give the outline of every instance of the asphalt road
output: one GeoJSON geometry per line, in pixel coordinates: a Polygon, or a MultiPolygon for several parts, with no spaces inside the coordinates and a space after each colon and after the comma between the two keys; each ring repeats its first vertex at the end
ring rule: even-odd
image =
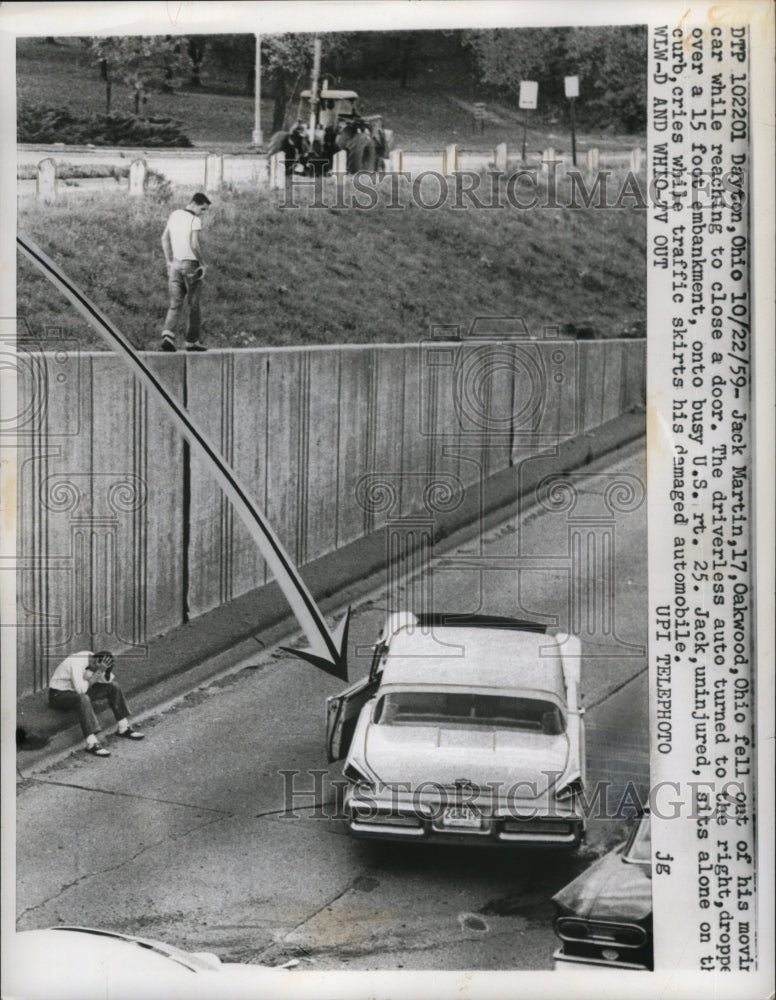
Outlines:
{"type": "MultiPolygon", "coordinates": [[[[324,748],[324,699],[342,684],[277,650],[254,658],[228,678],[193,692],[175,706],[144,721],[147,739],[138,745],[111,740],[112,758],[100,761],[80,753],[20,784],[17,802],[17,909],[19,930],[69,922],[156,937],[193,950],[213,950],[226,960],[277,963],[296,957],[305,969],[549,969],[554,945],[550,896],[622,836],[622,820],[601,818],[590,822],[587,841],[578,853],[373,844],[352,840],[332,813],[337,764],[327,769],[324,748]],[[296,791],[295,818],[289,816],[288,783],[293,770],[296,791]],[[317,793],[311,771],[321,771],[317,793]]],[[[567,629],[570,617],[583,625],[583,688],[587,709],[588,781],[611,780],[614,803],[632,780],[643,794],[648,784],[646,505],[625,495],[645,479],[643,448],[633,447],[574,481],[576,504],[549,511],[534,505],[476,540],[453,545],[423,576],[393,581],[355,607],[351,627],[351,679],[367,670],[367,652],[392,602],[398,606],[554,616],[567,629]],[[609,588],[590,539],[604,534],[612,541],[613,577],[609,588]],[[614,482],[625,483],[618,503],[630,512],[610,513],[614,482]],[[580,524],[589,541],[571,557],[580,524]]]]}

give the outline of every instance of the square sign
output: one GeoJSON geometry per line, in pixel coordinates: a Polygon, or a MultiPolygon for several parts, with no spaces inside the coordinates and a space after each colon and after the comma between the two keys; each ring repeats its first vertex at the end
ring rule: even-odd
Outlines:
{"type": "Polygon", "coordinates": [[[537,105],[538,83],[534,81],[521,81],[519,93],[519,109],[536,109],[537,105]]]}
{"type": "Polygon", "coordinates": [[[578,76],[564,76],[565,90],[565,96],[568,98],[577,98],[579,95],[579,80],[578,76]]]}

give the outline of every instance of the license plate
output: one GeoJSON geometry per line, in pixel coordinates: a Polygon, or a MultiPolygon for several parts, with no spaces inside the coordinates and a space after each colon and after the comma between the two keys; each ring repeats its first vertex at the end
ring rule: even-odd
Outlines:
{"type": "Polygon", "coordinates": [[[479,829],[482,823],[482,818],[479,812],[470,806],[464,805],[450,806],[445,809],[442,816],[442,826],[449,827],[479,829]]]}

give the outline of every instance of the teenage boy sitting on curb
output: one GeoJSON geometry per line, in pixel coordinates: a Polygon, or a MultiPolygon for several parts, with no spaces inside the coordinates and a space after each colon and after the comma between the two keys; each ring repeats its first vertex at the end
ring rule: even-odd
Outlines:
{"type": "Polygon", "coordinates": [[[77,711],[82,730],[86,741],[85,751],[100,758],[110,756],[110,752],[100,744],[96,736],[101,729],[92,704],[94,700],[106,698],[117,722],[116,735],[125,739],[138,740],[143,739],[145,735],[129,724],[129,710],[122,691],[112,674],[114,659],[110,651],[81,651],[70,655],[59,664],[49,681],[48,698],[50,707],[63,711],[77,711]]]}

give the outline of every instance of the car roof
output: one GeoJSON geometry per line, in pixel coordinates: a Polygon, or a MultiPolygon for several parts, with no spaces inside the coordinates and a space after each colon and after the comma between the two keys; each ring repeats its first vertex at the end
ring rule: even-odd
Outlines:
{"type": "Polygon", "coordinates": [[[391,638],[380,687],[392,686],[437,685],[446,687],[512,689],[550,694],[565,702],[565,690],[562,663],[556,639],[543,633],[515,628],[473,628],[436,626],[429,628],[406,626],[395,632],[391,638]]]}
{"type": "Polygon", "coordinates": [[[104,1000],[106,996],[119,1000],[158,1000],[161,996],[173,1000],[203,1000],[282,995],[280,987],[270,991],[267,986],[283,980],[283,971],[265,966],[223,963],[213,954],[188,952],[156,940],[127,936],[107,930],[73,927],[57,927],[17,932],[11,939],[3,964],[4,995],[23,997],[27,1000],[104,1000]]]}

